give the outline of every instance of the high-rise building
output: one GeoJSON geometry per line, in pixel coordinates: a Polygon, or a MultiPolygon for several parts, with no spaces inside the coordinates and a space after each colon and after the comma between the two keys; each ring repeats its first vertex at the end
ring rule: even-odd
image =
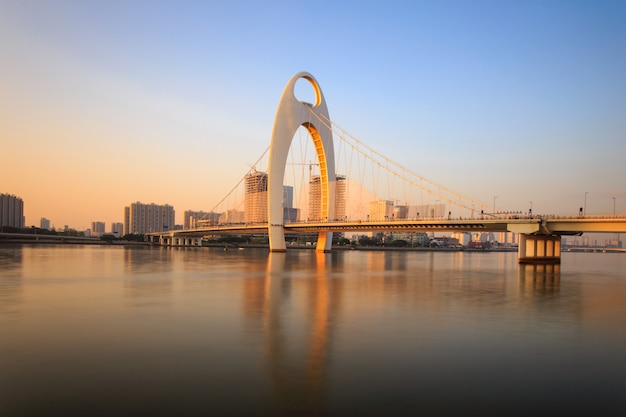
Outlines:
{"type": "Polygon", "coordinates": [[[295,222],[299,220],[300,213],[299,209],[293,207],[293,194],[294,190],[293,186],[283,186],[283,220],[286,222],[295,222]]]}
{"type": "Polygon", "coordinates": [[[322,205],[321,180],[320,176],[312,176],[309,183],[309,197],[308,220],[311,221],[317,221],[321,220],[322,214],[321,215],[322,205]]]}
{"type": "Polygon", "coordinates": [[[297,208],[293,208],[283,207],[283,221],[286,222],[295,222],[299,221],[300,217],[300,210],[297,208]]]}
{"type": "Polygon", "coordinates": [[[337,175],[335,185],[335,210],[334,215],[335,219],[342,220],[346,220],[346,197],[347,185],[346,176],[342,175],[337,175]]]}
{"type": "Polygon", "coordinates": [[[103,222],[97,222],[97,221],[91,223],[91,232],[93,236],[100,236],[104,234],[105,232],[105,223],[103,222]]]}
{"type": "MultiPolygon", "coordinates": [[[[322,206],[321,180],[320,176],[312,176],[309,185],[309,206],[308,219],[314,221],[326,220],[328,219],[323,219],[321,214],[322,206]]],[[[346,215],[346,177],[338,175],[335,181],[335,196],[334,219],[345,219],[346,215]]]]}
{"type": "Polygon", "coordinates": [[[51,230],[50,220],[42,217],[40,220],[40,229],[51,230]]]}
{"type": "Polygon", "coordinates": [[[23,228],[25,224],[24,214],[24,204],[22,199],[13,195],[5,194],[0,194],[0,226],[5,226],[19,228],[23,228]]]}
{"type": "Polygon", "coordinates": [[[130,207],[125,207],[124,210],[124,234],[129,234],[130,232],[130,207]]]}
{"type": "Polygon", "coordinates": [[[247,175],[245,179],[244,212],[244,222],[249,223],[263,223],[268,221],[268,177],[267,173],[254,171],[256,172],[247,175]]]}
{"type": "Polygon", "coordinates": [[[170,230],[174,230],[175,220],[175,212],[173,207],[169,205],[158,205],[153,203],[147,204],[143,204],[140,202],[136,202],[125,208],[124,216],[125,220],[124,228],[125,234],[142,234],[170,230]]]}
{"type": "Polygon", "coordinates": [[[294,190],[293,186],[283,186],[283,207],[286,208],[293,208],[293,194],[294,190]]]}
{"type": "Polygon", "coordinates": [[[113,223],[111,223],[111,232],[114,236],[121,237],[123,234],[123,227],[124,227],[123,223],[115,222],[113,223]]]}

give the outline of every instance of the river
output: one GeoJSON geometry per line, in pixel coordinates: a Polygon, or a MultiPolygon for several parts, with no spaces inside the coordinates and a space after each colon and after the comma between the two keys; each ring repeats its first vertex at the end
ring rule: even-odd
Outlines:
{"type": "Polygon", "coordinates": [[[0,415],[5,417],[57,415],[104,416],[147,415],[283,416],[314,415],[342,416],[437,415],[528,415],[577,412],[589,415],[626,415],[626,254],[563,253],[561,266],[518,266],[516,253],[338,251],[327,255],[304,249],[270,254],[266,249],[170,248],[55,245],[0,245],[0,415]]]}

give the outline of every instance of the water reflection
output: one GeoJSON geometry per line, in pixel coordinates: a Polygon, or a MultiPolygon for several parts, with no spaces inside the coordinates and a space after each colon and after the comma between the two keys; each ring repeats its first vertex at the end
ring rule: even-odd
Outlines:
{"type": "Polygon", "coordinates": [[[150,277],[133,276],[124,281],[124,294],[132,300],[131,305],[138,307],[144,307],[148,306],[161,307],[172,304],[172,300],[171,296],[173,288],[173,282],[169,279],[150,277]]]}
{"type": "Polygon", "coordinates": [[[546,296],[553,296],[559,293],[560,289],[560,274],[561,268],[560,264],[519,264],[519,290],[521,294],[539,295],[546,296]]]}
{"type": "Polygon", "coordinates": [[[21,311],[16,319],[0,313],[0,415],[90,414],[96,406],[101,415],[174,415],[181,412],[191,415],[432,415],[507,414],[514,408],[527,415],[537,410],[562,412],[586,406],[596,411],[623,411],[626,335],[626,256],[571,254],[562,266],[517,265],[515,253],[419,253],[348,251],[320,255],[306,250],[270,254],[265,250],[228,251],[207,249],[52,247],[0,249],[0,307],[21,311]]]}
{"type": "MultiPolygon", "coordinates": [[[[332,279],[331,272],[332,258],[330,254],[320,254],[302,259],[314,264],[305,269],[313,275],[300,278],[296,272],[302,269],[302,263],[289,261],[286,253],[272,253],[268,256],[266,275],[263,284],[256,287],[258,296],[252,301],[250,284],[245,285],[246,299],[252,302],[253,308],[247,307],[247,314],[259,312],[263,323],[263,353],[266,363],[270,393],[269,415],[318,415],[323,413],[328,384],[327,379],[333,327],[333,319],[339,309],[341,294],[341,283],[332,279]],[[296,302],[303,307],[298,320],[283,313],[288,304],[296,302]]],[[[299,309],[289,309],[294,313],[299,309]]]]}
{"type": "Polygon", "coordinates": [[[176,267],[175,263],[171,261],[171,253],[165,248],[159,248],[131,247],[129,248],[124,248],[124,262],[126,279],[124,281],[124,294],[131,301],[130,305],[137,307],[162,307],[172,304],[172,299],[173,284],[171,275],[166,273],[176,267]]]}
{"type": "Polygon", "coordinates": [[[23,251],[22,246],[4,246],[0,252],[0,270],[2,273],[0,276],[0,314],[6,317],[19,314],[23,296],[22,293],[22,271],[23,251]]]}
{"type": "Polygon", "coordinates": [[[172,270],[177,266],[171,261],[177,257],[171,257],[171,252],[168,248],[154,247],[134,247],[124,247],[124,265],[125,269],[128,274],[134,274],[151,273],[155,270],[164,271],[172,270]]]}

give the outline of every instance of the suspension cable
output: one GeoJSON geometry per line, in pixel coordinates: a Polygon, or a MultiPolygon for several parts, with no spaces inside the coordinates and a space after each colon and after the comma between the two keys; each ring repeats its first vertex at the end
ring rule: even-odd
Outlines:
{"type": "Polygon", "coordinates": [[[211,210],[210,213],[212,213],[227,199],[235,192],[236,192],[238,188],[252,170],[256,170],[256,168],[255,168],[259,162],[263,159],[270,149],[270,145],[268,147],[253,165],[251,169],[246,172],[246,173],[240,180],[223,199],[218,202],[211,210]]]}
{"type": "Polygon", "coordinates": [[[419,184],[402,175],[400,177],[430,194],[437,196],[451,204],[460,206],[472,211],[476,211],[474,205],[486,209],[491,209],[491,206],[465,196],[451,190],[425,178],[379,153],[350,134],[345,130],[329,119],[324,115],[317,112],[312,108],[308,110],[324,125],[333,132],[339,133],[337,134],[345,143],[380,167],[387,169],[390,172],[396,172],[390,168],[387,168],[380,162],[375,159],[374,155],[392,165],[397,169],[410,175],[419,180],[419,184]],[[423,185],[423,182],[434,188],[439,188],[439,193],[423,185]],[[460,200],[455,200],[441,193],[442,191],[455,197],[460,200]],[[360,150],[359,146],[365,148],[372,156],[360,150]],[[346,140],[346,136],[356,143],[355,145],[346,140]]]}

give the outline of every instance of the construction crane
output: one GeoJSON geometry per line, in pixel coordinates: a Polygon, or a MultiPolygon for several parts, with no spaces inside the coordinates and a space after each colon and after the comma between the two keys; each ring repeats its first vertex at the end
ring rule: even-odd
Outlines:
{"type": "Polygon", "coordinates": [[[311,182],[312,174],[312,167],[315,166],[319,166],[319,163],[315,163],[309,162],[307,163],[288,163],[288,165],[308,165],[309,167],[309,183],[311,182]]]}

